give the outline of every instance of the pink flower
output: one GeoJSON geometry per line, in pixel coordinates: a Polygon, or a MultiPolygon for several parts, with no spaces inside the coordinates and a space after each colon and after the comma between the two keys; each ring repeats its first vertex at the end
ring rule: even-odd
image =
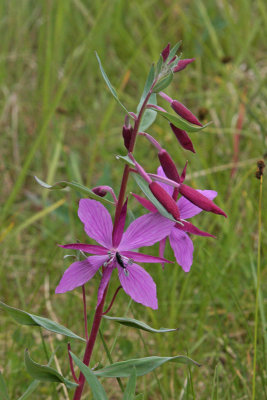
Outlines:
{"type": "MultiPolygon", "coordinates": [[[[185,272],[189,272],[193,261],[193,253],[194,247],[192,241],[186,232],[200,236],[205,236],[214,237],[214,236],[206,232],[200,230],[190,222],[186,221],[187,218],[190,218],[200,213],[202,209],[193,204],[183,196],[176,202],[180,212],[180,220],[183,224],[183,226],[174,222],[169,221],[172,225],[169,233],[166,238],[163,239],[160,244],[160,256],[163,257],[167,237],[169,237],[170,244],[174,252],[174,254],[178,264],[182,267],[185,272]]],[[[143,206],[151,211],[151,215],[157,220],[159,230],[161,230],[161,224],[167,219],[158,213],[156,208],[147,200],[137,195],[133,195],[143,206]]],[[[212,190],[196,190],[208,199],[213,200],[217,196],[217,192],[212,190]]],[[[173,188],[163,183],[159,183],[171,197],[173,193],[173,188]]],[[[157,173],[159,176],[166,177],[163,171],[162,167],[158,167],[157,173]]]]}
{"type": "Polygon", "coordinates": [[[89,237],[95,240],[100,245],[79,244],[68,244],[60,247],[71,249],[76,249],[93,255],[82,261],[77,261],[70,265],[63,275],[59,284],[56,289],[56,293],[64,293],[84,284],[91,279],[103,265],[102,277],[98,292],[98,304],[100,303],[105,289],[110,279],[113,270],[117,269],[120,282],[125,292],[135,301],[156,310],[158,306],[157,300],[155,283],[149,274],[135,262],[145,262],[149,263],[170,262],[162,258],[142,254],[130,250],[137,249],[144,246],[150,246],[161,240],[169,234],[171,226],[171,221],[166,218],[164,222],[160,215],[147,214],[138,218],[130,224],[125,233],[123,233],[127,208],[126,202],[123,207],[117,227],[112,237],[113,226],[111,217],[108,211],[101,203],[94,200],[85,199],[81,199],[79,205],[78,216],[83,223],[85,231],[89,237]]]}

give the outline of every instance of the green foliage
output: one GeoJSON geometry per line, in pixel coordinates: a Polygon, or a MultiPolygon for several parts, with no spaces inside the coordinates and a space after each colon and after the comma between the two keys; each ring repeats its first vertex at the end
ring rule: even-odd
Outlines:
{"type": "Polygon", "coordinates": [[[0,306],[8,312],[18,323],[23,325],[38,326],[43,328],[49,331],[63,335],[71,338],[80,340],[85,341],[86,340],[77,335],[67,328],[47,318],[42,317],[28,313],[26,312],[10,306],[0,301],[0,306]]]}
{"type": "Polygon", "coordinates": [[[125,391],[124,390],[123,400],[134,400],[135,398],[136,379],[136,370],[137,369],[133,368],[132,372],[129,378],[125,391]]]}
{"type": "Polygon", "coordinates": [[[131,327],[136,329],[140,329],[151,333],[164,333],[168,332],[177,331],[177,329],[171,329],[165,328],[155,329],[151,327],[145,323],[132,318],[114,317],[104,316],[105,319],[116,322],[123,325],[131,327]]]}
{"type": "Polygon", "coordinates": [[[41,365],[32,360],[29,354],[28,350],[25,350],[25,365],[28,372],[34,379],[44,382],[55,382],[64,383],[67,388],[73,388],[77,386],[77,384],[70,381],[62,376],[59,372],[54,369],[50,367],[45,365],[41,365]]]}

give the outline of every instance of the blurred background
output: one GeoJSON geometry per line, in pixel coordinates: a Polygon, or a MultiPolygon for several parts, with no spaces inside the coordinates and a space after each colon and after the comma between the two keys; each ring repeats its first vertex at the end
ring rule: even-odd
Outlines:
{"type": "MultiPolygon", "coordinates": [[[[250,399],[252,392],[253,353],[259,200],[260,181],[255,178],[256,162],[266,156],[266,129],[267,67],[266,63],[267,5],[263,0],[191,0],[134,0],[55,0],[2,0],[0,4],[0,112],[1,232],[0,299],[12,306],[56,320],[83,336],[81,289],[62,295],[55,295],[54,290],[71,259],[62,259],[66,253],[55,244],[88,240],[76,215],[80,193],[73,191],[49,191],[37,185],[34,175],[50,184],[63,180],[79,182],[90,187],[102,184],[112,185],[117,193],[124,164],[114,158],[118,154],[125,154],[121,133],[125,115],[108,90],[100,72],[94,52],[98,52],[107,73],[120,98],[130,111],[136,110],[151,63],[157,61],[161,51],[169,41],[173,45],[182,39],[183,58],[196,58],[195,62],[176,75],[167,93],[187,106],[203,122],[214,121],[205,130],[190,135],[197,153],[191,154],[182,150],[165,120],[158,118],[149,131],[170,153],[180,170],[189,159],[187,184],[200,189],[212,189],[218,192],[216,203],[226,211],[229,219],[203,212],[192,221],[196,226],[217,236],[217,239],[194,237],[194,264],[187,275],[177,264],[166,266],[164,272],[158,264],[146,267],[157,283],[159,310],[153,311],[137,304],[131,304],[125,293],[120,293],[110,315],[138,318],[155,327],[179,328],[178,332],[161,335],[142,333],[104,321],[102,325],[103,338],[115,361],[152,355],[168,356],[186,354],[202,364],[201,368],[169,364],[138,380],[137,389],[146,399],[250,399]]],[[[0,309],[0,369],[5,379],[11,399],[18,399],[33,380],[23,367],[24,348],[29,347],[33,359],[44,365],[54,349],[63,374],[69,376],[66,341],[46,332],[19,326],[0,309]]],[[[262,253],[257,354],[256,399],[267,399],[266,378],[266,259],[262,253]]],[[[140,137],[136,147],[136,156],[149,172],[155,172],[157,165],[155,150],[140,137]]],[[[30,399],[68,399],[61,386],[40,383],[30,399]]],[[[97,278],[87,285],[89,321],[95,306],[97,278]]],[[[116,380],[107,379],[102,381],[110,399],[122,399],[116,380]]],[[[93,355],[92,365],[110,363],[99,339],[93,355]]],[[[144,212],[135,200],[129,199],[132,216],[138,216],[144,212]]],[[[74,353],[82,357],[83,347],[75,342],[71,345],[74,353]]],[[[110,299],[118,283],[115,273],[109,293],[110,299]]],[[[266,248],[266,229],[263,224],[262,249],[266,248]]],[[[131,179],[129,189],[140,193],[131,179]]],[[[169,246],[165,257],[173,258],[169,246]]]]}

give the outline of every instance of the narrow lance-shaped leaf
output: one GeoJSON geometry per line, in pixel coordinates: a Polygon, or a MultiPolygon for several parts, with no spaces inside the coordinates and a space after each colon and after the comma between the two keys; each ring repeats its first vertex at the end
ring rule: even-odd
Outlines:
{"type": "Polygon", "coordinates": [[[0,306],[8,312],[19,324],[33,326],[38,326],[43,328],[49,331],[63,335],[71,338],[80,340],[84,341],[86,340],[77,335],[67,328],[47,318],[38,316],[21,310],[10,306],[0,301],[0,306]]]}
{"type": "Polygon", "coordinates": [[[136,359],[132,359],[125,361],[112,364],[102,369],[94,371],[95,375],[103,377],[129,377],[132,372],[132,368],[136,369],[136,376],[142,376],[152,371],[163,364],[167,362],[173,362],[181,364],[201,366],[197,362],[186,356],[178,356],[170,357],[161,357],[155,356],[143,358],[136,359]]]}
{"type": "Polygon", "coordinates": [[[168,332],[177,331],[177,329],[171,329],[165,328],[155,329],[143,322],[135,319],[130,318],[118,317],[114,317],[104,316],[104,318],[118,323],[127,326],[137,329],[143,330],[152,333],[164,333],[168,332]]]}
{"type": "Polygon", "coordinates": [[[130,114],[126,108],[121,102],[119,99],[116,91],[109,80],[109,79],[106,73],[105,72],[100,59],[97,53],[97,52],[95,53],[98,61],[101,73],[110,91],[116,100],[119,104],[126,112],[131,118],[133,118],[131,114],[130,114]]]}
{"type": "Polygon", "coordinates": [[[124,393],[123,400],[134,400],[135,396],[136,380],[136,370],[134,367],[130,376],[124,393]]]}
{"type": "Polygon", "coordinates": [[[155,69],[154,64],[152,64],[146,81],[143,92],[141,97],[137,108],[137,112],[139,112],[147,95],[148,95],[149,91],[151,88],[154,80],[155,74],[155,69]]]}
{"type": "Polygon", "coordinates": [[[182,41],[180,41],[176,43],[170,51],[169,55],[167,60],[168,62],[172,60],[172,59],[176,54],[178,50],[182,43],[182,41]]]}
{"type": "Polygon", "coordinates": [[[178,115],[174,115],[167,112],[164,112],[154,108],[157,112],[159,114],[170,122],[174,125],[179,128],[187,131],[188,132],[196,132],[201,130],[208,126],[212,122],[210,122],[205,125],[201,126],[193,124],[190,123],[178,115]]]}
{"type": "Polygon", "coordinates": [[[114,206],[114,203],[96,194],[90,189],[76,182],[74,182],[60,181],[52,185],[47,184],[36,176],[35,175],[35,180],[43,187],[50,190],[61,190],[66,188],[69,187],[87,195],[89,197],[96,200],[100,201],[101,203],[108,204],[113,204],[114,206]]]}
{"type": "Polygon", "coordinates": [[[41,365],[32,360],[29,354],[28,350],[25,350],[25,362],[26,368],[29,374],[35,379],[40,381],[53,382],[63,383],[68,388],[73,388],[78,386],[77,384],[70,381],[62,376],[59,372],[52,368],[46,365],[41,365]]]}
{"type": "Polygon", "coordinates": [[[103,387],[98,380],[90,368],[85,365],[77,356],[71,352],[70,353],[72,358],[84,376],[87,382],[91,388],[94,399],[95,400],[108,400],[108,398],[103,387]]]}
{"type": "MultiPolygon", "coordinates": [[[[154,110],[150,109],[146,109],[142,117],[141,122],[139,127],[139,131],[145,131],[152,125],[155,120],[157,116],[157,114],[154,110]]],[[[152,104],[157,105],[157,101],[156,94],[154,93],[152,93],[150,97],[149,103],[152,104]]]]}

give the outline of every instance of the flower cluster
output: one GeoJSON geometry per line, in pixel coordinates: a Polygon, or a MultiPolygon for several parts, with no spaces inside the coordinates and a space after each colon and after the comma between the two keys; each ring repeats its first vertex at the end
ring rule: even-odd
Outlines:
{"type": "Polygon", "coordinates": [[[140,129],[142,120],[145,115],[148,120],[152,114],[151,123],[142,129],[147,129],[153,121],[153,115],[156,113],[168,120],[171,129],[183,149],[196,153],[188,133],[205,128],[194,114],[178,100],[174,100],[163,91],[171,82],[174,74],[185,69],[194,59],[181,60],[176,54],[178,47],[171,49],[169,43],[162,52],[156,68],[152,66],[137,114],[131,112],[127,114],[122,130],[122,135],[128,155],[121,184],[118,200],[113,189],[107,186],[102,186],[92,189],[93,193],[99,197],[99,201],[90,199],[80,199],[78,215],[84,226],[85,231],[90,238],[94,240],[99,244],[87,244],[75,243],[60,246],[69,249],[74,249],[91,255],[81,261],[74,262],[65,272],[55,292],[62,293],[83,285],[95,275],[97,271],[101,271],[101,279],[98,291],[97,307],[102,300],[113,271],[117,270],[120,283],[125,292],[135,301],[154,309],[158,307],[155,283],[152,278],[138,263],[161,263],[164,268],[164,263],[171,262],[164,258],[165,243],[168,238],[178,264],[182,267],[185,272],[189,271],[193,261],[193,243],[188,234],[213,237],[211,233],[204,232],[187,220],[203,211],[211,212],[215,214],[226,215],[212,200],[218,195],[214,190],[197,190],[185,184],[187,163],[180,175],[170,155],[157,141],[154,137],[140,129]],[[140,181],[145,197],[133,193],[134,198],[149,212],[133,221],[124,232],[127,210],[126,189],[128,177],[130,173],[140,181]],[[133,155],[134,146],[137,136],[146,138],[156,149],[160,165],[156,174],[146,172],[142,165],[138,163],[133,155]],[[109,213],[100,201],[107,193],[111,193],[116,208],[114,222],[109,213]],[[151,246],[159,242],[159,257],[150,256],[137,252],[140,247],[151,246]],[[175,115],[171,114],[163,108],[156,104],[156,95],[169,103],[175,115]]]}

